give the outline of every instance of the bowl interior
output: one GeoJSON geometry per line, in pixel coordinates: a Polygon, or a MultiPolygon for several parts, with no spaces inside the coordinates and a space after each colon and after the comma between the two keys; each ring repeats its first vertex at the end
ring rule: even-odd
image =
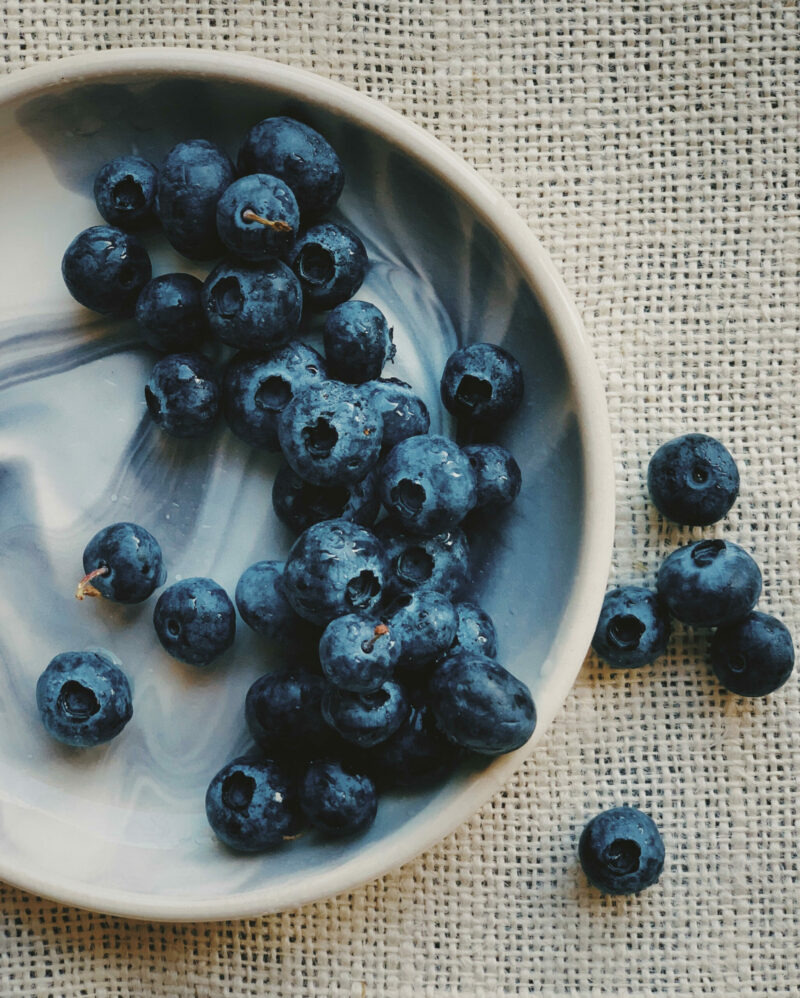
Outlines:
{"type": "MultiPolygon", "coordinates": [[[[510,514],[491,518],[473,540],[476,592],[498,625],[501,661],[530,685],[542,715],[551,715],[564,691],[554,681],[552,648],[572,591],[584,533],[586,502],[583,448],[571,378],[555,335],[511,253],[458,194],[410,154],[347,114],[250,84],[219,79],[173,78],[166,72],[143,79],[122,74],[89,83],[71,82],[0,106],[0,214],[4,264],[0,271],[0,692],[0,812],[4,876],[57,897],[124,912],[204,917],[241,911],[283,907],[365,879],[417,851],[448,804],[471,796],[487,774],[466,769],[436,791],[386,796],[372,831],[354,842],[327,843],[310,834],[270,855],[241,858],[219,846],[206,824],[202,799],[212,773],[248,744],[242,713],[244,694],[254,678],[281,661],[280,652],[239,625],[236,644],[213,671],[199,672],[169,659],[155,638],[151,622],[153,601],[131,608],[73,598],[85,542],[101,525],[120,520],[138,521],[160,538],[170,579],[209,574],[232,592],[240,572],[256,559],[283,557],[293,540],[271,512],[270,489],[278,459],[250,451],[224,428],[200,443],[169,440],[150,424],[141,389],[156,356],[139,344],[133,323],[106,321],[72,303],[60,279],[60,260],[67,243],[82,228],[100,221],[91,197],[93,175],[104,160],[131,151],[159,162],[172,143],[207,136],[234,155],[245,127],[269,114],[288,113],[307,121],[327,135],[344,161],[348,181],[337,214],[363,236],[372,264],[360,295],[385,311],[395,332],[397,361],[387,373],[410,381],[431,408],[434,430],[452,430],[438,399],[438,379],[447,355],[460,343],[483,339],[506,346],[521,360],[527,381],[524,407],[499,439],[515,453],[523,472],[524,490],[510,514]],[[118,654],[134,686],[134,718],[121,737],[105,747],[79,752],[60,747],[45,735],[35,710],[35,679],[55,653],[90,646],[104,646],[118,654]]],[[[155,271],[208,272],[173,254],[159,234],[147,235],[155,271]]]]}

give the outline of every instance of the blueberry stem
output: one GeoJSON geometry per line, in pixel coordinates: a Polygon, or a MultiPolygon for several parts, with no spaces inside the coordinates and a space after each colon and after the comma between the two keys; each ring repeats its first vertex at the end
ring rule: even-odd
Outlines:
{"type": "Polygon", "coordinates": [[[83,600],[86,596],[99,597],[102,595],[95,587],[91,585],[91,581],[100,576],[106,575],[109,571],[108,566],[102,566],[93,570],[83,577],[79,583],[76,589],[75,595],[78,600],[83,600]]]}
{"type": "Polygon", "coordinates": [[[291,231],[291,225],[285,221],[281,220],[270,220],[256,214],[252,209],[248,208],[242,212],[242,220],[249,222],[257,222],[267,227],[275,229],[276,231],[283,232],[291,231]]]}
{"type": "Polygon", "coordinates": [[[373,637],[362,645],[364,652],[368,654],[371,653],[374,648],[376,640],[381,636],[389,633],[389,629],[387,625],[381,623],[377,625],[374,630],[373,637]]]}

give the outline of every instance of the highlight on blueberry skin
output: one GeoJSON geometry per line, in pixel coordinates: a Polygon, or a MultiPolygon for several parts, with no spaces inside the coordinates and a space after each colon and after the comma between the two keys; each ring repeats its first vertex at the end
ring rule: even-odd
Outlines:
{"type": "Polygon", "coordinates": [[[96,175],[93,187],[93,193],[98,211],[108,224],[127,230],[143,227],[154,220],[158,172],[153,164],[139,156],[123,155],[104,164],[96,175]]]}
{"type": "Polygon", "coordinates": [[[67,247],[62,260],[62,275],[69,293],[80,304],[100,314],[113,318],[123,318],[133,315],[139,294],[150,279],[152,271],[148,253],[138,238],[118,228],[107,225],[95,225],[79,233],[67,247]]]}
{"type": "Polygon", "coordinates": [[[48,733],[62,743],[75,747],[86,748],[110,741],[119,734],[131,718],[133,713],[131,689],[127,678],[108,653],[97,651],[64,652],[54,657],[37,681],[36,700],[42,722],[48,733]]]}
{"type": "Polygon", "coordinates": [[[740,478],[736,462],[723,444],[711,436],[699,433],[689,433],[677,437],[663,444],[654,454],[649,462],[647,478],[648,490],[652,501],[662,515],[678,524],[704,526],[714,523],[726,515],[734,503],[739,493],[740,478]]]}
{"type": "Polygon", "coordinates": [[[330,222],[323,222],[312,226],[301,233],[289,255],[289,262],[301,285],[305,303],[315,309],[328,309],[350,299],[362,284],[366,273],[368,261],[366,250],[360,238],[347,227],[330,222]]]}
{"type": "Polygon", "coordinates": [[[324,675],[334,686],[355,693],[372,693],[390,679],[401,656],[403,644],[400,627],[391,626],[376,617],[357,614],[347,614],[332,620],[326,627],[319,642],[319,659],[324,675]]]}
{"type": "Polygon", "coordinates": [[[253,682],[247,693],[245,703],[245,718],[248,730],[259,748],[268,755],[292,763],[299,759],[306,760],[331,750],[335,745],[335,736],[322,716],[322,697],[327,684],[322,676],[296,668],[263,675],[253,682]]]}
{"type": "Polygon", "coordinates": [[[374,692],[361,694],[353,693],[329,684],[323,693],[322,710],[324,719],[345,741],[364,749],[372,747],[384,741],[397,731],[409,713],[410,707],[406,694],[401,685],[394,680],[388,680],[374,692]]]}
{"type": "Polygon", "coordinates": [[[283,587],[283,561],[263,560],[250,565],[240,576],[235,591],[236,606],[245,624],[257,633],[290,649],[298,649],[311,643],[317,633],[311,624],[298,616],[286,598],[283,587]]]}
{"type": "Polygon", "coordinates": [[[430,415],[426,404],[407,383],[393,377],[374,380],[363,385],[363,390],[368,393],[381,416],[383,421],[382,448],[387,454],[395,445],[411,436],[427,434],[430,428],[430,415]]]}
{"type": "Polygon", "coordinates": [[[310,762],[301,783],[299,792],[301,808],[310,826],[330,837],[342,837],[361,834],[373,824],[377,813],[378,801],[375,785],[368,775],[358,772],[356,768],[332,759],[323,759],[310,762]]]}
{"type": "Polygon", "coordinates": [[[780,620],[765,613],[753,611],[741,620],[718,629],[711,640],[710,660],[713,671],[723,686],[735,695],[755,698],[764,697],[774,692],[787,682],[794,668],[795,654],[791,633],[780,620]]]}
{"type": "Polygon", "coordinates": [[[153,422],[167,434],[181,439],[201,437],[210,432],[218,421],[220,402],[220,389],[214,368],[204,355],[196,353],[168,354],[159,360],[154,366],[144,390],[145,403],[153,422]]]}
{"type": "Polygon", "coordinates": [[[201,300],[202,282],[192,275],[183,273],[169,273],[154,278],[145,285],[136,303],[135,316],[142,339],[151,347],[163,353],[190,351],[196,349],[207,336],[209,328],[201,300]]]}
{"type": "Polygon", "coordinates": [[[396,351],[393,341],[393,334],[383,313],[374,305],[368,302],[354,299],[340,304],[329,313],[326,319],[323,332],[325,355],[331,377],[352,384],[361,384],[379,378],[385,364],[394,358],[396,351]]]}
{"type": "Polygon", "coordinates": [[[732,623],[746,616],[755,606],[761,593],[762,579],[758,565],[746,551],[732,542],[719,539],[706,539],[677,549],[670,554],[660,567],[657,579],[657,591],[672,616],[686,624],[697,627],[717,627],[732,623]]]}
{"type": "Polygon", "coordinates": [[[183,663],[201,667],[208,666],[232,645],[235,637],[235,610],[225,590],[210,578],[195,577],[176,582],[163,591],[155,606],[153,620],[156,633],[166,652],[183,663]]]}
{"type": "Polygon", "coordinates": [[[455,604],[455,609],[457,617],[457,632],[452,646],[453,654],[461,651],[471,654],[483,655],[490,658],[495,658],[497,654],[497,633],[493,622],[489,614],[474,601],[465,601],[455,604]]]}
{"type": "Polygon", "coordinates": [[[500,347],[489,343],[475,343],[458,349],[448,358],[441,379],[441,398],[447,410],[464,423],[494,424],[503,422],[519,408],[524,392],[524,382],[521,367],[512,354],[500,347]]]}
{"type": "Polygon", "coordinates": [[[662,873],[665,857],[664,843],[656,825],[648,815],[633,807],[614,807],[592,818],[585,827],[580,837],[578,851],[581,866],[589,882],[605,894],[614,895],[636,894],[656,883],[662,873]]]}
{"type": "Polygon", "coordinates": [[[360,481],[346,485],[328,486],[313,485],[300,477],[288,464],[284,463],[279,470],[273,482],[272,495],[273,508],[279,520],[292,530],[299,533],[316,523],[329,519],[342,518],[369,527],[374,523],[380,508],[377,486],[377,476],[374,469],[368,472],[360,481]]]}
{"type": "Polygon", "coordinates": [[[430,706],[439,726],[446,736],[459,746],[483,755],[494,756],[511,752],[525,744],[533,733],[536,723],[536,710],[529,688],[492,658],[460,652],[447,658],[437,666],[429,681],[430,706]]]}
{"type": "Polygon", "coordinates": [[[635,669],[651,663],[665,653],[671,631],[669,612],[657,593],[645,587],[632,585],[615,588],[606,593],[598,622],[592,642],[592,647],[601,659],[614,669],[635,669]]]}
{"type": "Polygon", "coordinates": [[[300,222],[299,210],[293,193],[282,180],[264,173],[257,173],[239,178],[227,188],[217,203],[216,214],[217,231],[226,248],[235,255],[251,262],[262,262],[285,255],[293,244],[300,222]]]}
{"type": "Polygon", "coordinates": [[[268,850],[300,833],[303,823],[295,782],[278,762],[253,756],[244,756],[231,761],[212,778],[206,794],[205,803],[207,819],[216,836],[228,847],[240,852],[253,853],[268,850]]]}
{"type": "Polygon", "coordinates": [[[344,174],[341,162],[336,152],[324,137],[310,126],[285,116],[278,116],[265,119],[251,127],[244,138],[238,154],[238,167],[241,174],[266,173],[280,178],[292,189],[304,221],[308,221],[330,211],[338,200],[344,184],[344,174]]]}
{"type": "Polygon", "coordinates": [[[142,526],[129,522],[119,522],[104,527],[91,538],[83,551],[83,565],[85,576],[77,586],[76,597],[80,600],[87,596],[102,597],[119,603],[132,604],[143,602],[166,580],[166,574],[161,547],[155,537],[142,526]]]}
{"type": "Polygon", "coordinates": [[[459,527],[428,537],[422,537],[406,532],[400,524],[390,518],[381,521],[374,527],[374,532],[384,546],[389,564],[388,588],[391,595],[431,588],[451,599],[458,595],[471,580],[470,551],[466,535],[459,527]]]}

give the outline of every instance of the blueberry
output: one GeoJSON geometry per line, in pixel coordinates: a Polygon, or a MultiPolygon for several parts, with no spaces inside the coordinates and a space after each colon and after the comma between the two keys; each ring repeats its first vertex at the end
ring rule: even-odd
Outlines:
{"type": "Polygon", "coordinates": [[[302,309],[302,293],[296,277],[286,265],[276,259],[259,265],[236,260],[223,260],[211,272],[205,280],[201,297],[212,332],[221,342],[238,349],[263,352],[284,343],[295,335],[299,325],[302,309]]]}
{"type": "Polygon", "coordinates": [[[247,568],[238,580],[235,592],[235,601],[240,614],[246,625],[259,634],[291,649],[301,648],[311,643],[317,636],[316,629],[307,621],[297,615],[286,598],[283,588],[282,579],[284,566],[282,562],[263,560],[255,563],[247,568]]]}
{"type": "Polygon", "coordinates": [[[277,451],[279,447],[277,424],[281,413],[298,391],[311,385],[323,383],[326,376],[324,361],[315,350],[301,343],[293,342],[258,355],[240,353],[233,357],[227,366],[222,385],[223,413],[232,432],[247,444],[268,451],[277,451]]]}
{"type": "Polygon", "coordinates": [[[391,519],[384,519],[375,526],[375,534],[384,545],[390,566],[389,587],[390,593],[411,592],[423,589],[435,589],[451,599],[463,589],[470,579],[470,552],[465,534],[458,528],[428,537],[421,538],[405,532],[397,522],[391,519]]]}
{"type": "Polygon", "coordinates": [[[135,314],[141,335],[145,342],[154,349],[167,353],[178,352],[195,349],[208,334],[208,321],[201,302],[202,282],[194,276],[183,273],[170,273],[153,278],[143,289],[136,303],[135,314]]]}
{"type": "Polygon", "coordinates": [[[690,433],[675,438],[662,445],[650,460],[647,479],[649,493],[654,504],[662,515],[679,524],[704,526],[716,522],[727,514],[738,495],[740,480],[736,463],[726,448],[715,438],[700,433],[690,433]]]}
{"type": "Polygon", "coordinates": [[[290,603],[301,616],[323,626],[334,618],[352,612],[370,613],[377,609],[383,597],[387,572],[386,560],[381,544],[367,529],[342,519],[337,519],[314,524],[298,537],[287,556],[284,571],[284,588],[290,603]]]}
{"type": "Polygon", "coordinates": [[[448,776],[462,756],[464,752],[442,734],[429,707],[425,704],[411,707],[409,714],[394,734],[370,751],[370,761],[376,780],[381,787],[415,789],[434,785],[448,776]]]}
{"type": "Polygon", "coordinates": [[[147,408],[155,424],[169,435],[180,438],[195,438],[207,434],[213,427],[219,415],[220,389],[213,367],[206,357],[197,353],[180,353],[164,356],[154,366],[144,391],[147,408]]]}
{"type": "Polygon", "coordinates": [[[323,336],[326,359],[331,376],[344,382],[359,384],[378,378],[385,364],[394,358],[396,349],[393,343],[392,332],[384,315],[377,307],[367,301],[351,300],[339,305],[329,313],[325,322],[323,336]]]}
{"type": "Polygon", "coordinates": [[[216,210],[216,222],[219,235],[226,248],[240,258],[253,262],[261,262],[285,255],[293,244],[300,222],[299,211],[293,193],[281,179],[262,173],[242,177],[229,186],[218,202],[216,210]]]}
{"type": "Polygon", "coordinates": [[[386,458],[379,475],[379,488],[382,501],[387,510],[411,533],[430,536],[455,528],[474,506],[476,498],[476,477],[468,457],[453,441],[439,435],[424,435],[409,438],[396,445],[386,458]]]}
{"type": "Polygon", "coordinates": [[[380,505],[377,490],[377,476],[374,470],[367,473],[361,481],[354,484],[324,487],[310,484],[299,476],[285,463],[279,470],[273,483],[272,498],[275,513],[284,524],[296,532],[301,532],[311,525],[328,519],[341,518],[369,527],[376,519],[380,505]]]}
{"type": "Polygon", "coordinates": [[[234,850],[253,853],[269,849],[297,835],[303,826],[297,789],[289,774],[275,761],[246,755],[230,762],[213,777],[206,794],[205,803],[207,818],[212,829],[220,840],[234,850]]]}
{"type": "Polygon", "coordinates": [[[235,610],[225,590],[209,578],[194,577],[176,582],[163,591],[156,604],[153,617],[156,633],[164,649],[173,657],[185,663],[202,667],[210,664],[233,644],[235,633],[235,610]]]}
{"type": "Polygon", "coordinates": [[[458,617],[453,603],[440,593],[429,588],[401,595],[385,610],[385,618],[390,628],[401,636],[401,654],[399,660],[400,665],[407,669],[418,670],[428,665],[450,648],[456,637],[458,625],[458,617]]]}
{"type": "Polygon", "coordinates": [[[53,658],[37,681],[36,699],[42,722],[49,734],[61,742],[76,747],[90,747],[109,741],[120,733],[132,716],[131,690],[126,676],[107,653],[99,651],[64,652],[53,658]]]}
{"type": "Polygon", "coordinates": [[[335,738],[323,718],[321,706],[325,682],[321,676],[298,670],[263,675],[253,683],[247,693],[245,703],[245,717],[248,729],[254,740],[265,753],[291,761],[297,758],[306,760],[321,752],[327,752],[335,743],[335,738]]]}
{"type": "Polygon", "coordinates": [[[361,748],[369,748],[389,738],[402,724],[409,712],[409,703],[401,686],[393,680],[389,680],[373,692],[364,694],[352,693],[330,685],[323,691],[322,712],[326,721],[344,740],[361,748]]]}
{"type": "Polygon", "coordinates": [[[387,624],[373,617],[356,614],[347,614],[331,621],[324,630],[319,645],[319,657],[323,672],[331,683],[339,688],[355,693],[372,693],[391,678],[401,653],[402,645],[399,628],[387,624]]]}
{"type": "Polygon", "coordinates": [[[521,485],[521,472],[518,464],[509,451],[503,447],[495,444],[468,445],[463,448],[476,474],[476,507],[496,510],[513,503],[520,491],[521,485]]]}
{"type": "Polygon", "coordinates": [[[133,315],[139,294],[151,277],[151,264],[146,249],[136,237],[109,225],[96,225],[82,231],[69,245],[62,259],[62,275],[68,290],[74,299],[91,310],[113,318],[127,317],[133,315]]]}
{"type": "Polygon", "coordinates": [[[741,620],[718,629],[711,642],[711,665],[719,681],[729,690],[737,695],[749,697],[763,697],[777,690],[788,680],[794,665],[794,647],[790,632],[780,620],[765,613],[754,611],[741,620]]]}
{"type": "Polygon", "coordinates": [[[283,410],[278,421],[278,438],[286,461],[299,476],[312,484],[324,486],[344,485],[360,481],[379,460],[382,436],[382,421],[373,406],[357,387],[334,381],[326,381],[319,385],[312,385],[298,391],[283,410]]]}
{"type": "Polygon", "coordinates": [[[192,259],[209,259],[221,254],[222,246],[216,228],[216,209],[219,199],[234,180],[233,166],[228,156],[218,147],[205,139],[195,139],[179,143],[172,148],[164,160],[159,173],[156,207],[158,215],[167,238],[178,252],[192,259]]]}
{"type": "Polygon", "coordinates": [[[438,725],[453,742],[477,753],[492,756],[510,752],[527,743],[536,726],[536,711],[528,687],[495,661],[484,656],[461,652],[447,658],[434,670],[429,683],[430,704],[438,725]]]}
{"type": "Polygon", "coordinates": [[[338,837],[362,833],[374,823],[378,802],[374,783],[368,776],[337,760],[325,759],[310,762],[300,787],[300,802],[303,813],[311,826],[330,836],[338,837]]]}
{"type": "Polygon", "coordinates": [[[357,235],[344,226],[329,222],[323,222],[312,226],[299,236],[289,256],[290,265],[300,281],[306,304],[319,309],[331,308],[351,298],[361,285],[365,277],[368,261],[365,247],[357,235]]]}
{"type": "Polygon", "coordinates": [[[584,872],[591,884],[607,894],[619,895],[636,893],[656,883],[663,869],[665,854],[662,838],[653,820],[647,815],[633,807],[615,807],[592,818],[581,833],[579,845],[579,859],[584,872]]]}
{"type": "Polygon", "coordinates": [[[383,420],[383,433],[382,444],[384,451],[388,452],[399,442],[412,436],[427,434],[430,428],[430,417],[427,407],[408,384],[396,378],[384,378],[366,383],[363,388],[371,397],[383,420]]]}
{"type": "Polygon", "coordinates": [[[753,609],[760,595],[762,583],[761,572],[752,557],[738,545],[718,539],[707,539],[679,548],[672,552],[662,564],[657,577],[657,592],[673,616],[684,623],[699,627],[714,627],[726,625],[744,617],[753,609]]]}
{"type": "Polygon", "coordinates": [[[116,158],[102,166],[95,177],[93,192],[98,211],[108,224],[128,230],[138,228],[151,222],[154,217],[158,172],[150,162],[138,156],[125,155],[116,158]]]}
{"type": "Polygon", "coordinates": [[[457,629],[456,636],[453,646],[453,653],[464,652],[474,655],[483,655],[494,659],[497,654],[497,638],[495,626],[489,614],[474,602],[465,601],[454,605],[457,616],[457,629]]]}
{"type": "Polygon", "coordinates": [[[606,593],[592,644],[595,651],[602,660],[615,669],[639,668],[650,663],[665,653],[671,630],[671,625],[667,608],[656,593],[645,587],[630,585],[615,588],[606,593]]]}
{"type": "Polygon", "coordinates": [[[339,198],[344,184],[344,175],[339,157],[327,141],[314,129],[289,117],[271,117],[263,120],[249,130],[239,150],[238,167],[241,174],[264,172],[280,178],[292,189],[304,219],[308,220],[328,213],[339,198]]]}
{"type": "Polygon", "coordinates": [[[161,547],[152,534],[143,527],[129,522],[118,522],[103,528],[90,539],[83,552],[83,566],[86,576],[79,585],[76,594],[80,600],[86,595],[98,595],[116,602],[131,604],[143,602],[159,587],[164,583],[166,576],[161,547]]]}
{"type": "Polygon", "coordinates": [[[446,408],[456,417],[470,423],[498,423],[507,419],[520,405],[524,388],[522,371],[518,362],[511,354],[502,348],[488,343],[475,343],[458,349],[448,358],[441,380],[441,397],[446,408]]]}

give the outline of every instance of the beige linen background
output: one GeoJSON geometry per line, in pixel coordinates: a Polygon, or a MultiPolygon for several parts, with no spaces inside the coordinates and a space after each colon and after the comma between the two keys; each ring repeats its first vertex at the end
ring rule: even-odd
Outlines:
{"type": "MultiPolygon", "coordinates": [[[[727,521],[708,531],[733,538],[753,551],[765,571],[763,607],[782,616],[798,636],[800,571],[798,475],[798,62],[798,8],[791,2],[476,0],[172,2],[30,0],[0,5],[0,25],[6,70],[85,50],[134,45],[217,46],[306,67],[370,94],[428,128],[502,190],[549,250],[579,305],[606,383],[615,444],[618,518],[614,579],[651,582],[663,554],[692,534],[661,522],[645,500],[643,480],[649,455],[666,438],[691,427],[721,436],[740,462],[742,497],[727,521]]],[[[610,675],[591,657],[541,749],[508,787],[455,835],[398,872],[349,895],[274,917],[217,925],[147,925],[80,911],[0,887],[0,996],[216,996],[501,994],[786,995],[800,993],[798,851],[800,726],[797,678],[764,702],[744,702],[722,692],[704,664],[705,639],[678,631],[668,658],[636,675],[610,675]],[[622,801],[642,805],[660,823],[668,848],[663,882],[637,899],[605,900],[585,886],[575,857],[577,834],[590,814],[622,801]]]]}

